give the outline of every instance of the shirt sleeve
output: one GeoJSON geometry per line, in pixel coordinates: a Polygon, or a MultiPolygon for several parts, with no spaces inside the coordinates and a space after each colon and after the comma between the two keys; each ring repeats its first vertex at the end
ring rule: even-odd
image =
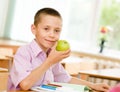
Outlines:
{"type": "Polygon", "coordinates": [[[13,66],[10,72],[10,75],[12,83],[14,86],[14,88],[17,88],[20,82],[30,74],[32,69],[31,70],[30,56],[27,50],[28,49],[23,48],[19,48],[14,58],[13,65],[13,66]]]}
{"type": "Polygon", "coordinates": [[[54,81],[57,82],[65,82],[66,83],[70,81],[71,79],[71,77],[61,64],[62,63],[57,63],[53,68],[53,70],[52,70],[54,74],[54,81]]]}

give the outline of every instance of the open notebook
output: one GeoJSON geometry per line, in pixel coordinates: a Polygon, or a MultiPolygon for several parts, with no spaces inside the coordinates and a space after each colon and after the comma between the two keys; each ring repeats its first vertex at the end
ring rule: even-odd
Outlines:
{"type": "Polygon", "coordinates": [[[44,85],[33,87],[30,89],[38,92],[92,92],[90,88],[86,86],[82,85],[71,84],[65,83],[61,83],[53,82],[47,85],[44,85]]]}

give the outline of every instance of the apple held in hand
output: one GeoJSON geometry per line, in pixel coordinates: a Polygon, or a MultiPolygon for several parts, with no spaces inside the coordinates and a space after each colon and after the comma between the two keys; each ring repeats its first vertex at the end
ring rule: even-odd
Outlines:
{"type": "Polygon", "coordinates": [[[56,48],[57,51],[65,51],[69,49],[70,47],[69,43],[65,40],[58,40],[56,48]]]}

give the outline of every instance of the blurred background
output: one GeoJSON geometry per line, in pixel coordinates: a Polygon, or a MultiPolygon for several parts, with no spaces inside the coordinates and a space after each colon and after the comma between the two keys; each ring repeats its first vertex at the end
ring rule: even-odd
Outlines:
{"type": "Polygon", "coordinates": [[[23,45],[33,40],[34,38],[31,31],[31,25],[33,22],[34,16],[36,12],[40,9],[44,7],[51,7],[59,11],[62,16],[63,20],[63,26],[62,33],[60,39],[65,39],[70,43],[71,49],[72,52],[70,57],[67,58],[62,61],[61,62],[64,67],[68,72],[70,75],[90,81],[95,83],[99,82],[105,82],[112,86],[117,85],[120,81],[120,27],[120,0],[0,0],[0,81],[2,81],[0,85],[0,91],[2,90],[6,90],[7,80],[9,73],[9,71],[13,62],[14,56],[19,46],[23,45]]]}
{"type": "Polygon", "coordinates": [[[120,21],[120,0],[0,0],[0,37],[5,39],[9,39],[28,42],[32,40],[33,36],[30,30],[30,27],[33,22],[33,18],[36,11],[41,8],[46,7],[51,7],[57,9],[61,14],[63,18],[63,29],[61,37],[61,39],[68,39],[71,44],[71,48],[74,50],[79,50],[81,46],[81,48],[90,49],[90,47],[93,48],[99,48],[100,32],[101,27],[105,27],[108,28],[109,32],[106,43],[105,44],[105,48],[110,49],[116,50],[120,50],[120,25],[119,27],[120,21]]]}

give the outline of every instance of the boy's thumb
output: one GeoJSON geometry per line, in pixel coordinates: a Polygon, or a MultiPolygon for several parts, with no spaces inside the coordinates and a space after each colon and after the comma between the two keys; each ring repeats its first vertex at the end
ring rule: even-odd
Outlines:
{"type": "Polygon", "coordinates": [[[56,42],[51,49],[56,49],[57,43],[58,42],[56,42]]]}

